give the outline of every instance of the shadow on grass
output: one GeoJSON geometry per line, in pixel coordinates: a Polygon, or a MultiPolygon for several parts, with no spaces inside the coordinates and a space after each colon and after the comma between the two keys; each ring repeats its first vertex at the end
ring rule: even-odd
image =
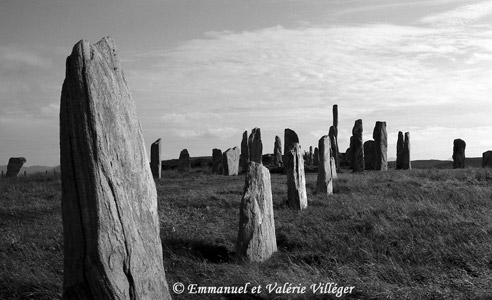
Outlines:
{"type": "Polygon", "coordinates": [[[204,241],[198,241],[182,239],[172,238],[163,239],[162,244],[164,251],[164,256],[166,253],[170,253],[181,256],[193,257],[199,260],[214,263],[227,263],[232,261],[235,257],[235,252],[229,251],[224,245],[211,244],[204,241]]]}

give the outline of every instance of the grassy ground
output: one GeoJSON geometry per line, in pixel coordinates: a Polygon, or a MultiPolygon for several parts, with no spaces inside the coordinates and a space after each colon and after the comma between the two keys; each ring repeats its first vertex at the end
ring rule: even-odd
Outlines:
{"type": "MultiPolygon", "coordinates": [[[[186,291],[180,295],[171,292],[174,299],[339,299],[333,294],[312,294],[309,288],[312,284],[333,282],[340,286],[355,286],[352,292],[341,299],[492,299],[492,170],[471,168],[462,170],[443,170],[435,169],[403,171],[369,172],[362,174],[341,173],[335,185],[337,193],[328,199],[315,194],[316,174],[307,174],[308,208],[301,212],[291,210],[285,205],[286,197],[285,175],[272,174],[272,182],[278,252],[269,260],[260,264],[249,264],[234,255],[234,244],[237,238],[239,206],[244,184],[244,176],[228,177],[199,172],[184,175],[168,170],[157,183],[166,274],[170,287],[179,281],[186,286],[193,283],[203,286],[243,286],[249,282],[248,287],[262,285],[262,293],[218,296],[210,294],[190,295],[186,291]],[[283,294],[269,293],[265,290],[268,284],[275,283],[307,288],[306,293],[283,294]]],[[[60,208],[60,183],[57,177],[26,177],[12,181],[0,180],[0,299],[55,299],[60,297],[62,278],[62,238],[60,208]]]]}

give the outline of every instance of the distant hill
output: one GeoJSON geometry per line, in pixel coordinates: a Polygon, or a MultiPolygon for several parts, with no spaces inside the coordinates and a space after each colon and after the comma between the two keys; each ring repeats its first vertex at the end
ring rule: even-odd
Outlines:
{"type": "MultiPolygon", "coordinates": [[[[60,171],[60,166],[53,167],[43,166],[35,165],[37,166],[23,167],[22,167],[18,175],[22,175],[26,170],[26,174],[32,175],[33,174],[40,173],[44,173],[47,171],[52,173],[54,169],[58,174],[60,171]]],[[[0,167],[0,173],[2,170],[5,174],[7,170],[7,165],[3,165],[1,166],[0,167]]]]}

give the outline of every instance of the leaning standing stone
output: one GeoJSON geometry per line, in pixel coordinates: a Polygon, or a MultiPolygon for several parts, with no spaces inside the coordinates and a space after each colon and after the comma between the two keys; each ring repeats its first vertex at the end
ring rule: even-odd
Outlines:
{"type": "Polygon", "coordinates": [[[466,143],[464,140],[460,139],[455,139],[454,142],[452,159],[453,157],[453,167],[454,169],[459,168],[465,168],[465,153],[466,143]]]}
{"type": "Polygon", "coordinates": [[[62,90],[60,110],[60,141],[62,192],[62,211],[64,242],[64,265],[63,300],[114,299],[171,299],[164,272],[156,189],[150,169],[141,128],[133,101],[117,57],[114,42],[107,37],[94,45],[82,40],[76,44],[66,62],[66,76],[62,90]]]}
{"type": "Polygon", "coordinates": [[[161,166],[161,140],[160,138],[153,143],[152,142],[151,149],[151,163],[150,161],[151,170],[153,177],[159,179],[161,178],[162,167],[161,166]]]}
{"type": "Polygon", "coordinates": [[[236,245],[236,251],[239,255],[246,256],[252,262],[261,262],[269,258],[277,249],[274,220],[274,216],[270,175],[269,170],[262,165],[255,162],[250,162],[245,182],[245,186],[240,208],[240,214],[238,238],[236,245]]]}
{"type": "Polygon", "coordinates": [[[254,128],[251,132],[251,133],[248,140],[249,156],[249,161],[253,161],[261,164],[262,162],[262,148],[261,133],[260,128],[254,128]]]}
{"type": "Polygon", "coordinates": [[[374,170],[387,171],[387,139],[386,122],[377,121],[373,132],[373,136],[375,144],[374,159],[374,170]]]}
{"type": "Polygon", "coordinates": [[[233,176],[238,175],[239,170],[239,166],[240,150],[238,147],[233,147],[235,148],[230,148],[226,150],[223,154],[222,159],[222,164],[224,175],[233,176]]]}
{"type": "Polygon", "coordinates": [[[350,160],[353,173],[354,172],[360,172],[364,170],[364,156],[363,145],[362,132],[363,134],[362,120],[358,118],[355,122],[352,132],[352,136],[350,140],[351,158],[350,160]]]}
{"type": "Polygon", "coordinates": [[[285,153],[286,159],[289,163],[289,166],[286,165],[288,194],[288,206],[294,209],[301,210],[307,207],[307,197],[305,184],[305,180],[304,163],[301,152],[301,148],[298,143],[294,143],[289,151],[285,153]]]}
{"type": "Polygon", "coordinates": [[[331,154],[330,156],[331,148],[330,140],[329,136],[325,135],[320,139],[318,144],[319,152],[319,163],[317,181],[317,193],[321,193],[327,195],[333,194],[333,187],[331,165],[331,154]]]}
{"type": "Polygon", "coordinates": [[[178,171],[181,172],[190,172],[191,170],[191,165],[190,156],[187,149],[183,149],[180,153],[179,159],[178,162],[178,171]]]}
{"type": "Polygon", "coordinates": [[[11,159],[10,157],[7,167],[6,178],[10,178],[17,177],[18,174],[20,170],[24,164],[27,160],[23,157],[12,157],[11,159]]]}
{"type": "Polygon", "coordinates": [[[483,168],[490,167],[488,168],[492,167],[492,151],[489,150],[489,151],[484,152],[482,156],[482,166],[483,168]]]}
{"type": "Polygon", "coordinates": [[[212,173],[217,174],[219,174],[223,172],[222,169],[222,151],[219,149],[214,148],[212,152],[212,173]]]}
{"type": "Polygon", "coordinates": [[[275,166],[280,167],[283,165],[282,152],[282,146],[280,137],[276,136],[275,138],[274,147],[274,160],[273,162],[275,166]]]}

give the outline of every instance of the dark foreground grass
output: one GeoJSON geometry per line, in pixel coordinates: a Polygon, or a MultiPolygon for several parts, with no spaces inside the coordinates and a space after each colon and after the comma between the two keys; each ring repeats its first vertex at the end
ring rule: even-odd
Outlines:
{"type": "MultiPolygon", "coordinates": [[[[261,293],[234,295],[172,293],[173,299],[338,299],[335,294],[313,294],[309,286],[321,283],[335,283],[339,286],[355,286],[352,292],[341,299],[492,299],[492,170],[482,169],[459,170],[424,170],[373,172],[361,174],[341,173],[335,185],[337,193],[328,199],[315,194],[316,174],[307,174],[309,208],[301,212],[291,210],[285,205],[286,197],[285,176],[272,174],[272,182],[278,252],[269,260],[260,264],[248,264],[234,254],[234,245],[237,237],[239,208],[244,182],[244,176],[228,177],[199,172],[184,175],[173,171],[164,172],[163,178],[157,182],[161,228],[166,274],[170,288],[179,281],[186,286],[192,284],[214,287],[226,286],[249,287],[262,286],[261,293]],[[290,283],[292,287],[306,287],[306,293],[268,293],[267,284],[281,284],[290,283]]],[[[11,181],[0,180],[0,299],[55,299],[60,297],[62,278],[62,243],[59,178],[46,181],[43,177],[28,178],[11,181]]]]}

